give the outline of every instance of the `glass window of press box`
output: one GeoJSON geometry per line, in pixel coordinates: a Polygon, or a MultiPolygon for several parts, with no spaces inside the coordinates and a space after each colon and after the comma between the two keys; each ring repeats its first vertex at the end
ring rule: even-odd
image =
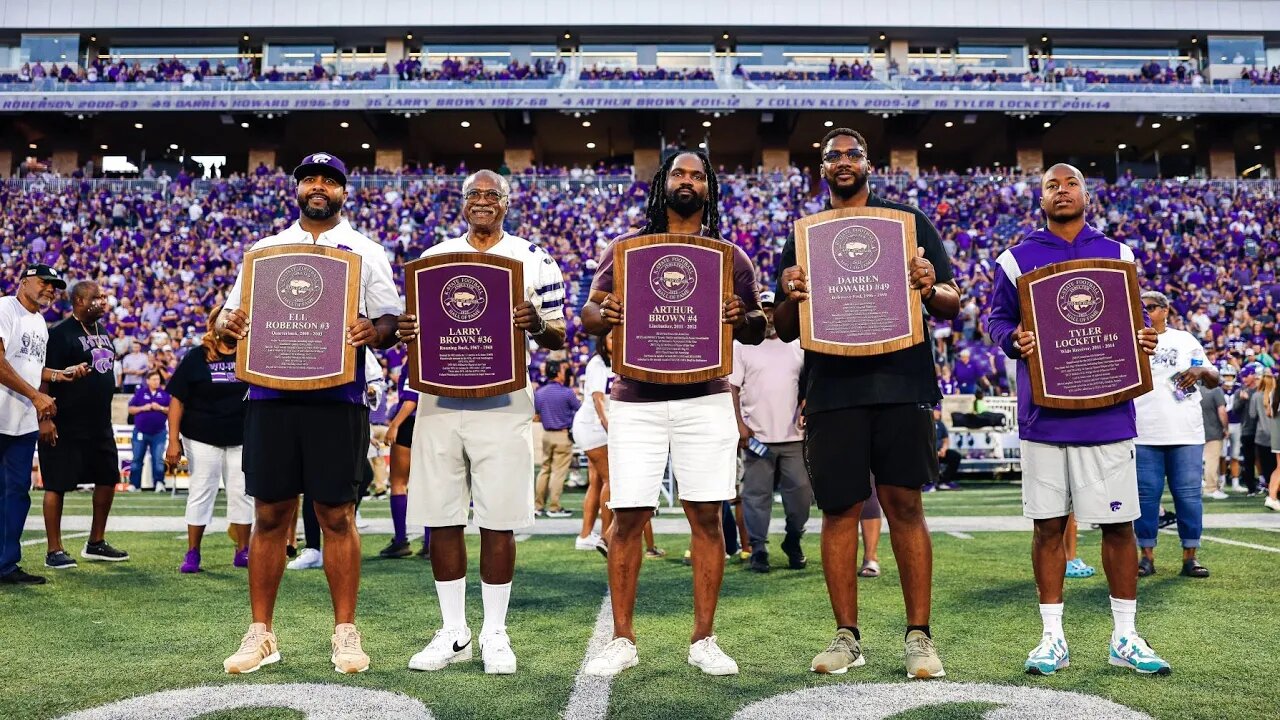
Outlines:
{"type": "Polygon", "coordinates": [[[464,61],[470,58],[478,59],[489,65],[507,65],[513,61],[532,65],[538,58],[546,62],[557,57],[561,54],[554,45],[432,45],[422,47],[420,51],[413,54],[428,68],[439,67],[445,59],[452,58],[464,61]]]}
{"type": "Polygon", "coordinates": [[[1266,62],[1266,52],[1263,38],[1259,36],[1253,37],[1227,36],[1209,36],[1208,43],[1209,63],[1216,64],[1238,65],[1249,67],[1255,66],[1260,67],[1266,62]]]}
{"type": "MultiPolygon", "coordinates": [[[[738,45],[731,51],[717,51],[716,56],[730,59],[731,64],[747,66],[765,64],[765,56],[766,45],[738,45]]],[[[781,57],[781,46],[768,46],[777,49],[777,55],[781,57]]]]}
{"type": "Polygon", "coordinates": [[[235,46],[218,46],[194,47],[189,46],[113,46],[103,53],[104,59],[113,62],[122,60],[129,64],[136,62],[145,68],[162,60],[167,61],[175,58],[187,65],[196,65],[202,60],[207,60],[215,67],[219,61],[229,66],[234,64],[243,56],[235,46]]]}
{"type": "Polygon", "coordinates": [[[961,43],[953,57],[957,66],[968,68],[997,68],[1018,69],[1027,68],[1027,55],[1025,46],[966,45],[961,43]]]}
{"type": "Polygon", "coordinates": [[[1164,65],[1176,66],[1179,62],[1190,63],[1191,58],[1180,54],[1176,48],[1110,48],[1088,47],[1055,47],[1051,54],[1056,69],[1063,69],[1068,65],[1084,69],[1105,69],[1138,71],[1143,66],[1154,62],[1164,65]]]}
{"type": "MultiPolygon", "coordinates": [[[[873,59],[873,53],[868,45],[799,45],[782,47],[782,55],[784,64],[801,66],[819,66],[826,69],[833,60],[837,65],[844,64],[852,64],[855,60],[861,63],[867,62],[873,59]]],[[[878,54],[883,55],[882,51],[878,54]]]]}
{"type": "Polygon", "coordinates": [[[706,68],[711,67],[712,47],[708,45],[657,45],[656,49],[655,66],[676,70],[706,68]]]}
{"type": "Polygon", "coordinates": [[[636,68],[639,64],[638,53],[636,45],[582,45],[578,53],[581,57],[582,67],[587,68],[594,66],[605,68],[613,68],[618,67],[626,69],[636,68]]]}
{"type": "Polygon", "coordinates": [[[264,48],[265,54],[265,67],[288,68],[311,67],[318,63],[323,64],[332,63],[335,58],[334,45],[295,45],[269,44],[264,48]]]}
{"type": "Polygon", "coordinates": [[[81,62],[80,53],[79,36],[74,34],[23,34],[20,39],[20,53],[22,62],[61,63],[70,63],[77,64],[81,62]]]}

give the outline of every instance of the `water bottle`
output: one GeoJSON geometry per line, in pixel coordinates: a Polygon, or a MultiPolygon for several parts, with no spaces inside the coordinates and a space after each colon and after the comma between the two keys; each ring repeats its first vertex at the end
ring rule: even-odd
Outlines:
{"type": "Polygon", "coordinates": [[[747,449],[758,457],[763,458],[769,457],[771,453],[767,445],[766,445],[754,437],[750,437],[748,440],[748,444],[747,449]]]}

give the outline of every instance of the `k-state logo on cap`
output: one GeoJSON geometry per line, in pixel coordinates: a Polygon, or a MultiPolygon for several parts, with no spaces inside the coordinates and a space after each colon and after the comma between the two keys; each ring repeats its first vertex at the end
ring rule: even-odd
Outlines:
{"type": "Polygon", "coordinates": [[[317,153],[312,155],[311,161],[315,163],[326,164],[332,159],[332,156],[325,153],[317,153]]]}

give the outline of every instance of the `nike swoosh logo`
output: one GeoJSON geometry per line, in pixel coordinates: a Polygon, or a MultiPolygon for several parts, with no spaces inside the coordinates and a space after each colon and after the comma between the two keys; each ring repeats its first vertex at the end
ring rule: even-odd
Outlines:
{"type": "Polygon", "coordinates": [[[470,638],[467,643],[460,645],[455,641],[453,644],[453,652],[457,653],[461,651],[471,644],[470,638]]]}

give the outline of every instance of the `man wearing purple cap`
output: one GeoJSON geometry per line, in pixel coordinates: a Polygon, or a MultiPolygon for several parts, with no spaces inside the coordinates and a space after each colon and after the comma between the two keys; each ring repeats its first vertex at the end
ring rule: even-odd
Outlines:
{"type": "MultiPolygon", "coordinates": [[[[345,164],[330,153],[308,155],[293,172],[301,218],[287,229],[255,244],[257,249],[297,243],[339,248],[361,255],[359,318],[346,329],[346,341],[358,349],[356,381],[336,388],[314,391],[277,391],[250,385],[243,456],[247,493],[255,498],[255,525],[250,544],[250,597],[253,621],[238,651],[224,661],[224,671],[234,674],[250,672],[281,659],[271,620],[284,565],[288,526],[299,494],[310,495],[325,538],[324,564],[335,614],[331,661],[339,673],[365,672],[370,665],[354,623],[360,571],[360,543],[353,514],[369,445],[370,426],[365,398],[365,346],[385,348],[396,343],[396,319],[403,309],[383,247],[353,229],[340,213],[347,199],[345,164]]],[[[238,275],[219,320],[220,331],[240,341],[248,335],[248,317],[240,307],[243,272],[238,275]]]]}
{"type": "MultiPolygon", "coordinates": [[[[1080,523],[1100,524],[1103,535],[1103,563],[1110,589],[1114,628],[1110,645],[1110,663],[1146,674],[1169,674],[1170,668],[1136,632],[1137,546],[1132,522],[1140,517],[1134,438],[1138,435],[1132,401],[1095,410],[1056,410],[1033,404],[1029,374],[1021,366],[1016,373],[1023,484],[1024,515],[1034,520],[1033,561],[1043,623],[1043,638],[1024,663],[1029,674],[1048,675],[1068,666],[1069,655],[1062,627],[1064,574],[1067,566],[1062,540],[1069,516],[1073,511],[1080,523]]],[[[1052,263],[1071,259],[1102,258],[1134,262],[1132,249],[1106,237],[1084,222],[1089,199],[1082,173],[1071,165],[1057,164],[1043,174],[1041,206],[1047,218],[1047,227],[1034,231],[998,257],[993,300],[988,322],[988,333],[1007,356],[1023,362],[1036,350],[1035,334],[1022,328],[1017,280],[1023,274],[1052,263]]],[[[1138,343],[1148,356],[1155,352],[1158,335],[1148,326],[1138,332],[1138,343]]]]}
{"type": "Polygon", "coordinates": [[[17,564],[21,557],[21,536],[30,506],[29,492],[38,424],[57,413],[56,401],[42,390],[43,383],[76,379],[88,372],[85,366],[76,366],[65,371],[46,369],[48,333],[41,311],[52,305],[59,289],[66,288],[65,282],[57,271],[45,265],[36,265],[23,270],[15,296],[0,297],[0,584],[31,585],[45,583],[44,577],[26,573],[17,564]]]}

